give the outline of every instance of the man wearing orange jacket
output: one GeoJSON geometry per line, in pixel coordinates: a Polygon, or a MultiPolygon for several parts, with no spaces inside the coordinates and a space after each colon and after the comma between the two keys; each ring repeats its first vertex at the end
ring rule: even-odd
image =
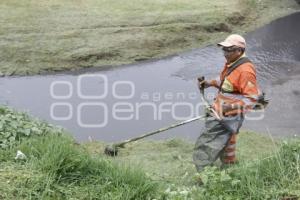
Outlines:
{"type": "Polygon", "coordinates": [[[244,113],[248,110],[253,109],[257,102],[259,94],[256,78],[256,71],[253,64],[245,55],[246,43],[245,39],[242,36],[235,34],[229,36],[222,42],[217,45],[222,48],[226,62],[218,80],[204,81],[198,83],[198,87],[202,89],[210,87],[214,87],[219,90],[212,107],[221,118],[221,120],[217,119],[211,114],[208,117],[205,122],[205,130],[199,137],[196,142],[194,149],[193,158],[196,167],[198,171],[201,171],[205,166],[210,165],[219,158],[220,158],[224,165],[236,163],[235,148],[237,135],[244,119],[244,113]]]}

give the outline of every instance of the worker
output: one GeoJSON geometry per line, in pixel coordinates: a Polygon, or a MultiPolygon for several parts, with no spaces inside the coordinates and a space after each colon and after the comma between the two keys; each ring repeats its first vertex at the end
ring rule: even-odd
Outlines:
{"type": "Polygon", "coordinates": [[[224,67],[220,75],[219,79],[207,81],[201,79],[198,83],[199,89],[214,87],[218,89],[218,93],[211,108],[220,116],[221,120],[218,119],[210,112],[205,122],[205,129],[202,134],[198,137],[194,148],[193,159],[197,170],[201,171],[204,167],[213,164],[219,157],[224,167],[237,162],[236,155],[236,149],[237,135],[244,119],[244,113],[254,108],[259,97],[259,92],[257,84],[255,68],[253,64],[245,54],[246,46],[246,42],[244,38],[237,34],[232,34],[225,39],[225,41],[217,44],[223,51],[226,62],[224,67]]]}

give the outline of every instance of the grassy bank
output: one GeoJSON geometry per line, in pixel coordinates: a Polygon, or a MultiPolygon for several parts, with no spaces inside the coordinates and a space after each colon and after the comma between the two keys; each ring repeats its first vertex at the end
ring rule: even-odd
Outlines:
{"type": "Polygon", "coordinates": [[[149,179],[143,172],[138,169],[114,162],[106,159],[102,156],[91,156],[85,149],[78,145],[74,144],[74,140],[66,134],[63,130],[50,126],[45,123],[33,119],[24,114],[15,112],[6,108],[1,108],[1,128],[0,135],[1,139],[0,158],[0,199],[101,199],[114,200],[139,199],[143,200],[156,198],[157,184],[149,179]],[[15,159],[18,150],[25,154],[26,158],[15,159]]]}
{"type": "MultiPolygon", "coordinates": [[[[218,160],[213,167],[207,167],[201,174],[197,173],[192,162],[192,158],[193,144],[181,140],[157,141],[143,141],[128,145],[125,149],[121,149],[120,154],[117,158],[111,159],[119,162],[125,162],[143,169],[151,179],[163,184],[160,188],[163,194],[167,196],[167,199],[221,199],[230,199],[234,200],[239,199],[253,199],[257,200],[274,199],[297,199],[300,195],[300,141],[295,139],[288,141],[290,142],[275,141],[271,138],[251,132],[243,132],[239,135],[238,148],[238,152],[239,164],[224,170],[219,169],[220,164],[218,160]]],[[[86,144],[86,148],[93,154],[98,155],[102,153],[104,145],[96,142],[86,144]]]]}
{"type": "Polygon", "coordinates": [[[3,27],[0,31],[0,75],[22,75],[43,73],[66,70],[75,70],[81,68],[111,66],[136,62],[153,58],[158,58],[198,47],[221,39],[231,32],[244,33],[270,21],[271,20],[295,11],[298,7],[294,0],[281,1],[277,0],[218,0],[214,1],[206,0],[190,0],[186,1],[168,0],[163,1],[159,0],[150,1],[144,0],[126,0],[122,1],[100,0],[75,1],[67,0],[38,1],[28,0],[24,1],[12,0],[3,0],[0,4],[1,22],[3,27]]]}
{"type": "Polygon", "coordinates": [[[23,114],[1,107],[0,134],[0,199],[121,199],[168,199],[172,200],[191,199],[233,199],[297,199],[300,195],[300,139],[292,139],[288,141],[275,141],[271,138],[250,132],[244,132],[239,135],[238,150],[239,164],[222,170],[217,166],[221,163],[216,162],[214,167],[207,167],[201,174],[197,173],[192,162],[193,144],[188,142],[176,139],[165,141],[141,141],[127,145],[125,149],[121,149],[118,157],[108,157],[103,154],[105,144],[99,142],[87,143],[83,145],[79,145],[61,129],[52,126],[23,114]],[[15,159],[16,153],[19,150],[25,154],[26,158],[15,159]]]}

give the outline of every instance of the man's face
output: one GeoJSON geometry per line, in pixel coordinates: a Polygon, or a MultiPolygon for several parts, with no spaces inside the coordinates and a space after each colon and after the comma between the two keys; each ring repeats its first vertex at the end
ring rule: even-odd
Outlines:
{"type": "Polygon", "coordinates": [[[238,47],[233,46],[231,47],[224,47],[222,48],[224,56],[226,59],[228,63],[235,61],[235,60],[241,56],[242,52],[238,47]]]}

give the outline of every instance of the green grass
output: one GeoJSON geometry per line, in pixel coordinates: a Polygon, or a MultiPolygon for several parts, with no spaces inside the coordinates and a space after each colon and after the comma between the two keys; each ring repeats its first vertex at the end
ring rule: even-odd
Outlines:
{"type": "Polygon", "coordinates": [[[93,199],[97,198],[106,199],[141,199],[154,198],[157,184],[148,179],[143,172],[137,169],[116,164],[101,157],[92,157],[79,146],[75,146],[73,140],[65,136],[52,134],[41,137],[39,136],[30,138],[9,151],[10,153],[6,155],[6,160],[0,164],[5,166],[0,172],[0,197],[4,199],[68,199],[72,198],[79,199],[93,199]],[[22,151],[29,158],[25,161],[13,161],[17,149],[22,151]]]}
{"type": "MultiPolygon", "coordinates": [[[[12,145],[0,147],[0,199],[100,199],[114,200],[121,199],[154,199],[157,193],[158,184],[154,182],[145,175],[145,173],[138,169],[125,164],[117,163],[108,160],[102,156],[92,156],[85,150],[80,145],[76,145],[74,140],[65,133],[54,128],[39,135],[33,134],[28,137],[18,137],[12,145]],[[17,150],[21,151],[27,156],[27,160],[15,160],[17,150]]],[[[14,112],[15,117],[23,116],[26,114],[14,112]]],[[[11,128],[11,124],[4,124],[2,126],[11,128]]],[[[7,112],[12,112],[9,108],[7,112]]],[[[2,136],[5,132],[0,132],[2,136]]],[[[6,111],[6,108],[1,109],[6,111]]],[[[30,118],[27,116],[26,120],[30,118]]]]}
{"type": "Polygon", "coordinates": [[[5,107],[1,107],[1,127],[0,131],[1,141],[10,141],[0,146],[0,199],[105,199],[109,200],[160,199],[180,200],[185,199],[215,199],[220,200],[253,199],[257,200],[272,199],[283,199],[300,197],[300,139],[278,140],[263,135],[251,132],[241,132],[238,137],[238,164],[225,169],[220,169],[218,160],[214,166],[205,168],[201,173],[197,173],[192,162],[193,143],[177,139],[162,141],[153,141],[145,140],[128,144],[125,149],[120,149],[118,157],[109,157],[103,154],[105,143],[95,142],[79,145],[63,130],[52,126],[31,117],[24,113],[20,113],[5,107]],[[26,160],[15,160],[16,153],[20,149],[26,156],[26,160]],[[12,132],[15,139],[11,140],[6,137],[8,132],[12,132]],[[30,130],[24,132],[24,127],[30,130]]]}
{"type": "Polygon", "coordinates": [[[214,199],[253,199],[257,200],[272,199],[298,199],[300,196],[300,171],[299,169],[300,165],[299,161],[300,149],[300,140],[293,141],[281,144],[279,149],[267,157],[265,158],[261,157],[254,161],[243,162],[225,171],[221,171],[216,168],[208,168],[199,175],[202,179],[204,183],[202,187],[199,191],[193,191],[197,199],[205,199],[209,198],[214,199]]]}
{"type": "Polygon", "coordinates": [[[88,0],[84,1],[58,0],[45,1],[23,0],[2,0],[0,4],[1,22],[4,28],[0,29],[0,75],[22,75],[73,70],[89,67],[100,67],[109,65],[113,66],[123,64],[132,63],[153,58],[158,58],[205,45],[222,39],[231,32],[244,33],[273,19],[292,12],[300,7],[292,0],[280,1],[266,0],[262,1],[254,0],[188,0],[184,1],[174,0],[125,0],[121,2],[116,0],[88,0]]]}
{"type": "MultiPolygon", "coordinates": [[[[224,170],[219,170],[220,163],[218,160],[213,167],[207,167],[205,171],[197,173],[192,162],[192,158],[193,144],[188,142],[176,139],[165,141],[147,141],[137,142],[130,144],[124,149],[120,149],[120,155],[112,160],[123,163],[124,162],[129,163],[133,166],[138,166],[146,172],[148,176],[162,184],[161,191],[171,199],[238,199],[279,199],[283,197],[296,195],[300,197],[300,165],[299,161],[300,149],[300,140],[294,140],[285,142],[252,132],[241,132],[238,137],[238,156],[239,164],[224,170]]],[[[105,145],[102,143],[94,142],[85,144],[85,148],[91,153],[97,155],[102,154],[105,145]]]]}

